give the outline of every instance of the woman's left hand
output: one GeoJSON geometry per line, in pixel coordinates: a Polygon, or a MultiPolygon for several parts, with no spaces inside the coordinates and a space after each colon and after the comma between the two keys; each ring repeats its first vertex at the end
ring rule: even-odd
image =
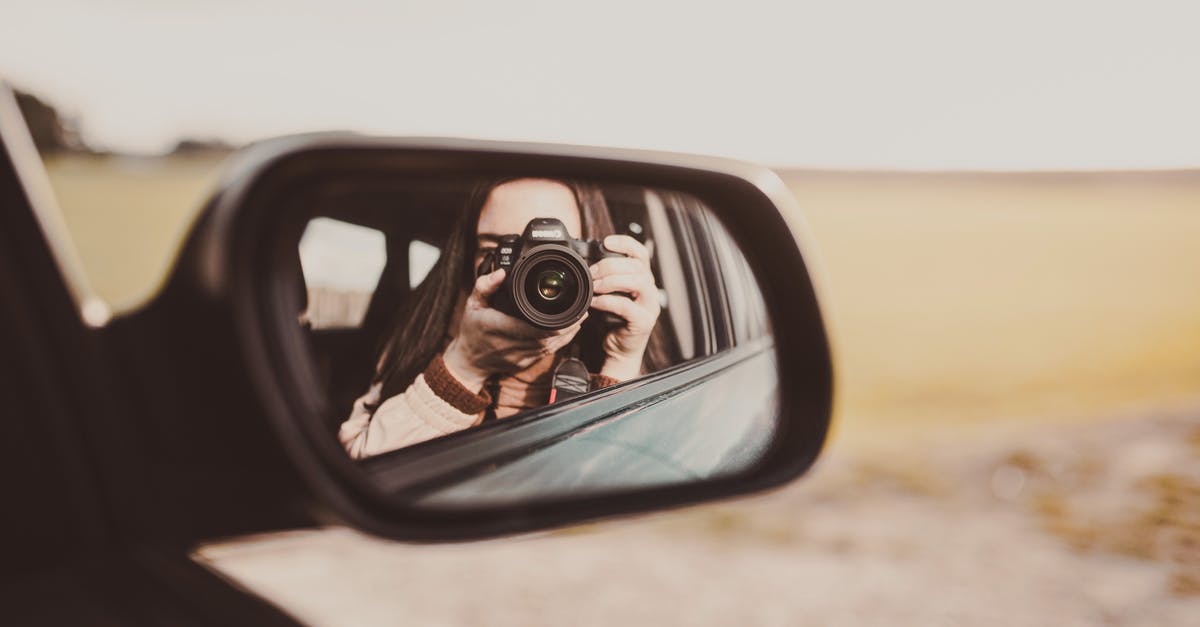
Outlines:
{"type": "Polygon", "coordinates": [[[650,254],[646,247],[635,239],[625,235],[611,235],[604,239],[604,246],[627,257],[610,257],[601,260],[591,266],[594,296],[591,305],[594,309],[614,314],[625,320],[624,325],[613,330],[606,336],[604,343],[606,358],[601,374],[623,381],[629,380],[641,374],[642,362],[646,347],[660,312],[659,292],[650,267],[650,254]]]}

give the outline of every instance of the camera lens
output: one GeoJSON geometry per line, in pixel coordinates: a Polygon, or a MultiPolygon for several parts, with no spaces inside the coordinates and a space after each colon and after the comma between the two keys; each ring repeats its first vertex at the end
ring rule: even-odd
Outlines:
{"type": "Polygon", "coordinates": [[[546,329],[558,329],[571,325],[585,313],[590,303],[592,293],[587,265],[579,255],[564,245],[544,245],[533,249],[514,266],[512,278],[512,302],[520,316],[535,326],[546,329]]]}
{"type": "Polygon", "coordinates": [[[537,287],[538,294],[547,301],[554,301],[562,295],[567,279],[565,273],[559,270],[545,270],[538,276],[537,287]]]}
{"type": "Polygon", "coordinates": [[[561,259],[550,258],[535,263],[526,276],[524,290],[528,303],[540,313],[552,316],[556,316],[570,309],[575,299],[578,284],[569,268],[561,259]]]}

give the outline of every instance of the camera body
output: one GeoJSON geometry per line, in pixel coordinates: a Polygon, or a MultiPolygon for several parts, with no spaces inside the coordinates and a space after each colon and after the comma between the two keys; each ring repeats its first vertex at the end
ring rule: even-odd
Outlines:
{"type": "Polygon", "coordinates": [[[521,235],[509,234],[501,237],[495,250],[486,255],[477,269],[477,277],[502,268],[506,270],[504,282],[488,303],[494,308],[543,329],[560,329],[570,326],[580,319],[589,308],[593,293],[589,266],[603,258],[626,256],[603,247],[602,241],[571,239],[562,221],[552,218],[535,218],[529,222],[521,235]]]}

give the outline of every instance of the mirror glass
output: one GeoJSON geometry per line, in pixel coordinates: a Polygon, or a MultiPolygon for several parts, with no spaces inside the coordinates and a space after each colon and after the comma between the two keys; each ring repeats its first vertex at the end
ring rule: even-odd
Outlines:
{"type": "Polygon", "coordinates": [[[307,221],[297,246],[302,289],[296,318],[311,354],[316,384],[328,397],[328,435],[386,492],[432,507],[473,507],[684,483],[737,473],[758,461],[776,432],[778,382],[771,328],[756,281],[740,250],[714,213],[697,198],[676,190],[576,180],[476,177],[472,178],[359,180],[325,184],[302,199],[307,221]]]}

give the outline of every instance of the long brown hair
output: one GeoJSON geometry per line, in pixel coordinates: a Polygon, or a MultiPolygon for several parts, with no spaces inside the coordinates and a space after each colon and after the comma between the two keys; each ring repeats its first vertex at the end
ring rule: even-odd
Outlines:
{"type": "MultiPolygon", "coordinates": [[[[438,259],[426,277],[401,309],[382,351],[382,355],[373,383],[382,383],[380,402],[402,393],[444,348],[449,325],[463,294],[470,290],[475,280],[474,260],[477,252],[477,227],[482,210],[493,190],[500,185],[521,177],[483,179],[475,185],[441,251],[438,259]]],[[[616,232],[602,192],[596,185],[567,180],[561,180],[573,193],[580,212],[583,239],[601,239],[616,232]]],[[[603,363],[602,337],[594,324],[589,330],[587,323],[574,342],[580,345],[581,358],[592,372],[597,372],[603,363]]],[[[670,357],[661,324],[653,332],[643,360],[643,370],[648,373],[668,366],[670,357]]]]}

